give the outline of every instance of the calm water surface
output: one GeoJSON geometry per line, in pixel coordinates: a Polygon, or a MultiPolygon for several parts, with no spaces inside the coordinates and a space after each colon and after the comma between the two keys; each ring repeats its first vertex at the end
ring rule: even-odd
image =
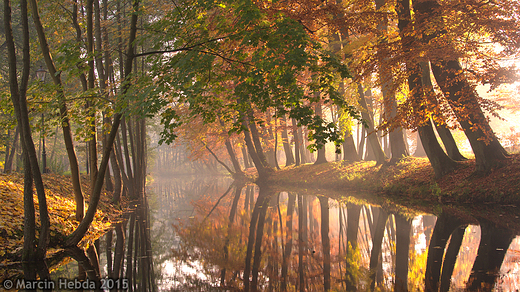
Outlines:
{"type": "MultiPolygon", "coordinates": [[[[443,210],[438,217],[402,207],[370,205],[352,197],[340,202],[325,197],[326,193],[313,195],[288,192],[275,192],[264,186],[235,184],[232,180],[217,177],[207,178],[184,177],[173,179],[157,179],[148,189],[148,207],[144,203],[98,242],[99,263],[101,277],[128,278],[130,291],[332,291],[428,291],[518,291],[520,287],[520,237],[517,229],[508,227],[519,220],[514,206],[504,206],[504,225],[485,214],[464,214],[443,210]]],[[[52,277],[78,277],[78,262],[72,261],[53,272],[52,277]]]]}

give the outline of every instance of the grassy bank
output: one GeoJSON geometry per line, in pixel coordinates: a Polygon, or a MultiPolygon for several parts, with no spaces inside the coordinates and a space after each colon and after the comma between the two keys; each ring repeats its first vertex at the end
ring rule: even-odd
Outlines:
{"type": "Polygon", "coordinates": [[[426,158],[407,157],[394,165],[375,166],[375,162],[358,162],[354,163],[334,162],[318,165],[309,164],[296,167],[292,166],[278,171],[268,179],[268,184],[281,190],[284,189],[297,191],[312,190],[325,190],[336,193],[367,193],[384,197],[392,197],[399,200],[413,200],[432,201],[446,203],[459,203],[463,204],[476,202],[491,203],[520,203],[520,154],[513,154],[505,161],[502,167],[497,168],[484,176],[472,175],[475,168],[475,160],[470,160],[460,163],[458,168],[451,174],[447,175],[440,179],[435,179],[433,170],[426,158]]]}

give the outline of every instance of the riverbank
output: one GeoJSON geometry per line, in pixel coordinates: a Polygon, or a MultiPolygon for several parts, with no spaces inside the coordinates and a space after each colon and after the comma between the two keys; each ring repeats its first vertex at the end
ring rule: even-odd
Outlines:
{"type": "Polygon", "coordinates": [[[513,154],[505,161],[503,166],[495,169],[484,176],[476,176],[472,175],[475,168],[475,160],[462,161],[454,172],[439,179],[435,179],[433,171],[427,158],[408,157],[393,165],[388,166],[376,165],[374,161],[352,163],[338,162],[332,162],[318,165],[308,164],[296,167],[292,166],[277,171],[267,179],[267,183],[274,188],[300,190],[326,190],[343,193],[368,193],[383,197],[391,197],[398,200],[411,200],[432,201],[438,203],[458,203],[462,204],[475,203],[487,203],[516,204],[520,203],[520,154],[513,154]]]}
{"type": "MultiPolygon", "coordinates": [[[[0,174],[0,219],[0,275],[4,274],[3,269],[9,265],[20,260],[23,243],[23,221],[24,217],[23,202],[23,174],[19,173],[8,174],[0,174]]],[[[43,177],[50,220],[50,246],[57,246],[65,236],[73,232],[79,223],[75,218],[75,205],[73,189],[70,177],[44,173],[43,177]]],[[[84,246],[91,243],[105,233],[112,225],[120,219],[122,212],[122,208],[111,203],[111,194],[103,191],[95,217],[86,235],[79,245],[84,246]]],[[[85,209],[88,208],[90,189],[87,178],[82,178],[82,187],[85,198],[85,209]]],[[[39,229],[39,216],[37,195],[34,190],[34,199],[36,211],[36,224],[39,229]]],[[[56,251],[49,247],[48,254],[56,251]]],[[[127,202],[123,201],[121,205],[125,206],[127,202]]]]}

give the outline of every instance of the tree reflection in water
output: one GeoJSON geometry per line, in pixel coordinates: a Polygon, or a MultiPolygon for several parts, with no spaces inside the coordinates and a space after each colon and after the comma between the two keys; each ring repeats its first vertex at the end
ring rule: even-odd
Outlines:
{"type": "Polygon", "coordinates": [[[122,222],[115,224],[114,230],[110,230],[106,235],[88,248],[86,252],[78,248],[67,249],[56,254],[47,260],[52,267],[65,260],[72,259],[72,263],[58,268],[49,277],[57,283],[59,278],[78,279],[96,281],[99,288],[104,284],[104,288],[113,291],[157,291],[152,252],[150,231],[149,208],[147,199],[143,198],[135,204],[131,213],[125,215],[122,222]],[[101,258],[97,251],[103,251],[101,258]]]}
{"type": "Polygon", "coordinates": [[[361,203],[359,199],[348,198],[343,202],[338,202],[320,194],[313,195],[282,192],[276,192],[265,186],[243,185],[223,180],[182,180],[157,183],[151,188],[150,211],[147,200],[137,205],[134,212],[127,214],[122,222],[86,252],[79,249],[63,251],[46,260],[46,265],[25,268],[28,273],[44,275],[47,268],[54,271],[49,278],[56,280],[60,277],[73,278],[85,273],[86,278],[97,280],[107,277],[128,279],[129,291],[210,291],[223,289],[227,291],[443,291],[453,290],[480,291],[512,291],[520,288],[518,273],[520,269],[518,216],[514,208],[501,207],[499,217],[476,214],[459,217],[449,208],[443,209],[437,217],[397,206],[379,206],[361,203]],[[54,268],[65,257],[76,259],[70,269],[54,268]]]}
{"type": "Polygon", "coordinates": [[[198,275],[198,280],[187,281],[175,287],[176,291],[210,287],[246,291],[365,291],[385,290],[392,291],[448,291],[451,285],[468,282],[466,287],[459,285],[459,289],[490,291],[496,284],[504,257],[517,233],[508,229],[498,228],[495,224],[476,217],[460,219],[443,211],[437,220],[432,215],[420,215],[404,208],[371,206],[359,204],[354,200],[344,203],[339,203],[320,194],[316,196],[273,191],[266,187],[233,185],[226,196],[205,197],[193,202],[195,208],[192,217],[177,222],[175,231],[179,237],[179,244],[173,248],[174,260],[198,264],[204,276],[198,275]],[[480,245],[466,246],[461,250],[463,238],[476,235],[464,233],[467,226],[479,222],[483,231],[480,245]],[[478,248],[479,254],[473,263],[458,255],[465,250],[478,248]]]}

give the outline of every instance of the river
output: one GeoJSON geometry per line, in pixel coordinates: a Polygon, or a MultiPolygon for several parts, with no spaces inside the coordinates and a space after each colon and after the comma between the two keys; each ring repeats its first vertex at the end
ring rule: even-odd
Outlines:
{"type": "MultiPolygon", "coordinates": [[[[101,278],[112,277],[111,287],[127,288],[131,291],[370,291],[376,289],[383,291],[457,291],[466,289],[470,291],[518,291],[520,287],[520,236],[517,228],[508,228],[509,224],[501,224],[483,214],[470,214],[450,209],[436,211],[436,216],[411,208],[387,204],[375,205],[352,196],[336,200],[327,197],[327,193],[303,194],[273,190],[268,186],[238,184],[225,177],[204,177],[181,176],[177,178],[158,178],[147,187],[148,201],[126,215],[124,220],[97,242],[101,278]]],[[[71,279],[83,275],[81,271],[90,268],[71,260],[52,272],[51,279],[66,278],[71,279]]],[[[503,211],[508,220],[518,221],[515,207],[505,206],[503,211]]]]}

